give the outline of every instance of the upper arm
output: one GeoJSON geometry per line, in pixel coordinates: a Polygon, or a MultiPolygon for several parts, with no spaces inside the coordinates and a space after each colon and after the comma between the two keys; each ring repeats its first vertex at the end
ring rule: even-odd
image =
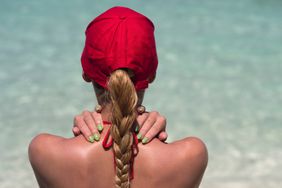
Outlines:
{"type": "Polygon", "coordinates": [[[33,138],[29,145],[28,151],[29,157],[29,159],[32,165],[41,166],[44,164],[46,164],[46,159],[48,162],[49,157],[53,156],[52,155],[52,151],[54,147],[55,146],[51,147],[54,142],[53,136],[48,134],[42,133],[44,134],[40,134],[33,138]]]}
{"type": "Polygon", "coordinates": [[[187,165],[186,164],[187,173],[189,173],[190,177],[192,177],[195,187],[198,187],[202,179],[204,173],[207,166],[208,160],[208,152],[205,144],[201,139],[194,137],[189,137],[185,139],[184,138],[185,151],[183,155],[187,165]]]}
{"type": "Polygon", "coordinates": [[[35,174],[37,180],[41,188],[42,187],[47,187],[47,183],[49,178],[51,177],[54,172],[54,170],[52,170],[52,166],[55,165],[56,161],[55,162],[56,156],[56,145],[55,143],[61,138],[46,134],[40,134],[35,137],[34,137],[29,145],[28,151],[29,157],[30,162],[35,174]]]}
{"type": "Polygon", "coordinates": [[[187,149],[186,155],[187,153],[186,157],[193,160],[195,163],[199,165],[199,167],[206,168],[208,160],[208,152],[205,143],[200,139],[196,137],[189,137],[185,139],[186,145],[186,151],[187,149]]]}
{"type": "Polygon", "coordinates": [[[32,166],[34,167],[34,165],[38,165],[42,163],[42,157],[41,159],[43,152],[44,154],[44,149],[42,149],[46,147],[46,140],[48,135],[46,134],[40,134],[33,138],[29,145],[28,150],[29,159],[32,166]]]}

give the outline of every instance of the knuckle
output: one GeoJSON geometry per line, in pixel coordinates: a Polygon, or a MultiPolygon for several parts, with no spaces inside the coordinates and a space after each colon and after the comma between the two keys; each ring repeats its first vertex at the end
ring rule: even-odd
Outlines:
{"type": "Polygon", "coordinates": [[[93,119],[98,120],[96,121],[100,120],[100,115],[99,114],[95,114],[91,117],[93,117],[93,119]]]}
{"type": "Polygon", "coordinates": [[[137,120],[138,124],[142,126],[145,121],[146,120],[148,115],[144,115],[144,112],[142,115],[138,115],[137,118],[137,120]]]}
{"type": "Polygon", "coordinates": [[[79,115],[78,115],[74,117],[74,122],[78,122],[81,121],[82,117],[79,115]]]}
{"type": "Polygon", "coordinates": [[[99,116],[99,114],[97,112],[93,111],[94,112],[89,112],[89,115],[93,118],[95,118],[99,116]]]}
{"type": "Polygon", "coordinates": [[[160,114],[156,111],[154,111],[150,112],[151,115],[158,116],[160,114]]]}
{"type": "Polygon", "coordinates": [[[146,119],[146,126],[149,126],[151,123],[152,125],[153,119],[149,117],[149,118],[146,119]]]}
{"type": "Polygon", "coordinates": [[[86,115],[83,117],[83,121],[84,119],[87,123],[88,121],[89,123],[90,117],[86,115]]]}
{"type": "Polygon", "coordinates": [[[148,117],[149,115],[149,113],[147,112],[145,112],[139,116],[144,117],[148,117]]]}
{"type": "Polygon", "coordinates": [[[139,123],[141,121],[142,117],[143,116],[139,115],[136,117],[137,122],[139,123]]]}
{"type": "Polygon", "coordinates": [[[98,115],[95,115],[91,114],[93,115],[89,116],[90,121],[94,124],[97,124],[94,122],[99,121],[99,118],[96,116],[98,115]]]}
{"type": "Polygon", "coordinates": [[[91,116],[86,116],[85,118],[84,116],[84,120],[86,127],[89,127],[87,128],[91,130],[91,131],[95,129],[96,127],[95,123],[92,118],[91,116]]]}
{"type": "Polygon", "coordinates": [[[85,121],[91,121],[92,120],[92,116],[88,113],[84,115],[83,118],[85,121]]]}
{"type": "Polygon", "coordinates": [[[91,112],[92,117],[94,118],[98,115],[97,114],[94,110],[94,112],[91,112]]]}
{"type": "Polygon", "coordinates": [[[89,115],[89,111],[85,110],[82,112],[83,116],[85,116],[89,115]]]}

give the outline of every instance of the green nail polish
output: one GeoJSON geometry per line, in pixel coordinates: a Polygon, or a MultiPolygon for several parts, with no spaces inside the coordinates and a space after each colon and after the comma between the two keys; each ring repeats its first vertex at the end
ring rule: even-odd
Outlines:
{"type": "Polygon", "coordinates": [[[148,143],[148,138],[146,137],[145,136],[142,140],[143,145],[144,144],[148,143]]]}
{"type": "Polygon", "coordinates": [[[89,136],[88,141],[92,143],[94,143],[94,136],[92,135],[93,136],[89,136]]]}
{"type": "Polygon", "coordinates": [[[137,137],[139,141],[142,137],[142,134],[140,132],[137,136],[137,137]]]}
{"type": "Polygon", "coordinates": [[[139,131],[139,127],[138,124],[135,128],[135,132],[138,132],[139,131]]]}
{"type": "Polygon", "coordinates": [[[103,130],[103,126],[100,124],[98,124],[97,127],[98,131],[102,132],[101,131],[103,130]]]}
{"type": "Polygon", "coordinates": [[[99,141],[100,137],[100,135],[96,133],[93,135],[95,141],[99,141]]]}

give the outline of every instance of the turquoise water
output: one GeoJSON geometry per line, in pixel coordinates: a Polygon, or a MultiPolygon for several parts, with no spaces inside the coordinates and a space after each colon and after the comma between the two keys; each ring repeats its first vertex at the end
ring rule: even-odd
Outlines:
{"type": "Polygon", "coordinates": [[[36,187],[36,182],[27,158],[27,146],[32,137],[40,132],[47,132],[71,137],[72,117],[85,109],[92,109],[96,102],[90,85],[83,82],[81,77],[80,56],[84,40],[84,29],[89,21],[103,11],[115,5],[128,6],[149,16],[155,22],[159,61],[159,66],[157,78],[146,94],[145,105],[148,109],[161,111],[168,119],[169,141],[192,135],[202,138],[208,146],[210,158],[209,164],[201,188],[273,188],[282,187],[282,83],[282,2],[278,0],[239,0],[235,1],[221,0],[214,1],[206,0],[195,1],[189,0],[164,1],[160,0],[149,1],[91,0],[51,0],[47,1],[29,0],[2,0],[0,8],[0,105],[0,188],[25,188],[36,187]]]}

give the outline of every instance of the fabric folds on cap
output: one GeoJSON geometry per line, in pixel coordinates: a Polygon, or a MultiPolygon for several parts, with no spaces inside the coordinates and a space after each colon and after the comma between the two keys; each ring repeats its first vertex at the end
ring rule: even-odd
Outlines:
{"type": "Polygon", "coordinates": [[[85,46],[82,55],[81,60],[83,71],[89,78],[105,88],[107,87],[107,82],[110,75],[114,70],[124,68],[131,69],[134,73],[135,77],[133,81],[137,91],[148,87],[149,80],[155,76],[158,63],[155,41],[154,34],[154,25],[147,17],[135,11],[125,7],[113,7],[97,17],[88,25],[85,33],[86,37],[85,46]]]}

